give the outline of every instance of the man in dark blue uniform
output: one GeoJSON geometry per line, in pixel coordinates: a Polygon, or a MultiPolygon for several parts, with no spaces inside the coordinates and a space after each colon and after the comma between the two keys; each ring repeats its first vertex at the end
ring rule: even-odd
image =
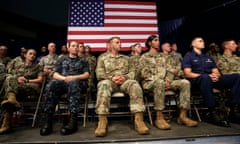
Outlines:
{"type": "MultiPolygon", "coordinates": [[[[207,55],[203,53],[202,52],[204,48],[204,41],[201,37],[197,37],[192,40],[192,41],[191,45],[193,49],[192,52],[189,53],[185,55],[183,61],[182,66],[184,71],[185,77],[189,79],[192,85],[192,87],[196,87],[200,89],[201,95],[204,97],[206,106],[208,107],[210,114],[210,121],[214,124],[221,126],[228,127],[230,126],[228,120],[220,117],[218,112],[216,109],[216,99],[213,92],[213,88],[220,89],[230,89],[231,93],[229,101],[230,105],[239,105],[240,103],[240,76],[239,74],[235,74],[221,75],[216,64],[211,56],[207,55]]],[[[236,111],[232,106],[231,109],[230,116],[233,121],[240,121],[240,114],[238,110],[236,111]]]]}
{"type": "Polygon", "coordinates": [[[45,104],[44,111],[46,114],[46,120],[45,125],[41,129],[39,134],[43,136],[48,135],[52,132],[52,119],[58,99],[62,94],[67,93],[69,101],[70,120],[67,125],[62,127],[61,132],[64,135],[71,134],[77,131],[77,115],[80,110],[80,97],[82,96],[83,90],[87,89],[87,80],[89,76],[89,68],[87,60],[85,58],[81,58],[77,55],[79,50],[78,43],[72,40],[68,49],[69,55],[61,58],[57,61],[53,70],[54,71],[53,76],[54,79],[47,84],[45,91],[45,104]]]}

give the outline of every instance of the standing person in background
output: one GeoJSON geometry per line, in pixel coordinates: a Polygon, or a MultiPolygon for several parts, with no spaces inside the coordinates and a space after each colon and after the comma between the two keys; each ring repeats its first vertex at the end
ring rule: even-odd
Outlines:
{"type": "Polygon", "coordinates": [[[97,64],[96,59],[96,57],[91,54],[91,47],[88,45],[86,45],[85,48],[85,57],[87,60],[89,64],[90,72],[90,76],[88,80],[88,84],[90,92],[91,93],[93,93],[97,91],[96,89],[95,80],[95,76],[96,62],[97,64]]]}
{"type": "Polygon", "coordinates": [[[207,54],[209,54],[215,61],[216,62],[217,62],[219,57],[221,56],[220,51],[220,50],[219,46],[215,43],[214,42],[210,44],[209,47],[209,51],[208,49],[207,54]]]}
{"type": "Polygon", "coordinates": [[[5,66],[6,68],[8,64],[12,59],[11,58],[7,56],[8,52],[8,50],[7,46],[1,45],[0,46],[0,63],[3,63],[5,66]]]}
{"type": "MultiPolygon", "coordinates": [[[[7,71],[6,70],[5,65],[1,63],[0,64],[0,90],[1,88],[0,95],[1,95],[3,91],[3,84],[5,80],[7,71]]],[[[2,97],[0,97],[0,102],[2,99],[2,97]]]]}
{"type": "Polygon", "coordinates": [[[8,67],[7,65],[7,69],[8,73],[13,73],[15,72],[11,72],[18,69],[18,67],[22,65],[25,61],[25,55],[27,51],[27,49],[23,47],[20,49],[20,55],[15,58],[9,62],[8,67]]]}
{"type": "Polygon", "coordinates": [[[61,54],[57,57],[60,58],[64,56],[67,56],[68,54],[67,46],[66,45],[62,45],[61,50],[61,54]]]}
{"type": "Polygon", "coordinates": [[[78,56],[81,57],[85,57],[85,48],[84,43],[79,43],[79,49],[78,56]]]}
{"type": "Polygon", "coordinates": [[[41,58],[47,55],[47,51],[48,51],[46,47],[44,46],[42,46],[40,50],[40,55],[36,58],[35,63],[39,64],[37,63],[39,63],[41,58]]]}
{"type": "Polygon", "coordinates": [[[52,75],[53,69],[58,58],[58,55],[56,53],[56,44],[52,42],[51,41],[48,45],[48,53],[49,51],[48,55],[44,56],[40,59],[39,65],[43,67],[44,73],[47,79],[47,81],[51,80],[52,79],[52,75]]]}
{"type": "Polygon", "coordinates": [[[132,45],[131,48],[131,54],[129,60],[129,64],[131,68],[132,66],[135,70],[135,81],[136,79],[139,83],[141,79],[141,73],[139,67],[139,60],[141,56],[142,51],[142,47],[140,43],[136,43],[132,45]]]}
{"type": "Polygon", "coordinates": [[[171,53],[178,58],[179,61],[182,62],[183,58],[181,53],[178,52],[178,48],[176,43],[172,43],[171,46],[171,53]]]}

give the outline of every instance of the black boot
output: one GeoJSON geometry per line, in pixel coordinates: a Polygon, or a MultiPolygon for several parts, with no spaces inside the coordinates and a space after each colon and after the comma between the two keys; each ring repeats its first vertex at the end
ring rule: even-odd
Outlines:
{"type": "Polygon", "coordinates": [[[78,130],[77,119],[77,115],[78,114],[74,113],[75,114],[71,113],[70,118],[70,120],[68,124],[62,128],[60,132],[61,132],[62,135],[68,135],[73,133],[77,131],[78,130]]]}
{"type": "Polygon", "coordinates": [[[46,121],[42,128],[40,130],[40,134],[41,136],[45,136],[48,135],[52,133],[52,128],[53,130],[52,125],[52,120],[53,114],[48,113],[47,115],[46,113],[46,121]]]}
{"type": "Polygon", "coordinates": [[[230,107],[230,113],[229,118],[230,122],[240,124],[240,109],[239,105],[234,105],[230,107]]]}
{"type": "Polygon", "coordinates": [[[209,110],[210,118],[209,116],[210,123],[214,124],[218,126],[226,127],[230,127],[229,121],[221,116],[220,112],[215,108],[209,108],[209,110]]]}
{"type": "Polygon", "coordinates": [[[12,113],[5,111],[4,110],[1,118],[1,121],[0,134],[3,134],[11,132],[12,128],[11,130],[11,123],[12,113]]]}

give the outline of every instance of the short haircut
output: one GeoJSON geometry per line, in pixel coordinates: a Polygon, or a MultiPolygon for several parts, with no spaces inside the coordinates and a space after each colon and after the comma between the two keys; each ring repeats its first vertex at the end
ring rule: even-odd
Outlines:
{"type": "Polygon", "coordinates": [[[114,39],[119,39],[120,41],[120,37],[116,36],[109,38],[107,42],[108,43],[109,43],[114,39]]]}

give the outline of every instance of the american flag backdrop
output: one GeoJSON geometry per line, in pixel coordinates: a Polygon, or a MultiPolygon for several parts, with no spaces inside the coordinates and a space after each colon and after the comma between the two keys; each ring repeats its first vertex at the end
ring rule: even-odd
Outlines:
{"type": "Polygon", "coordinates": [[[92,51],[106,51],[106,42],[110,37],[115,36],[120,36],[122,45],[122,51],[128,51],[130,46],[135,43],[141,43],[142,46],[145,47],[145,42],[148,36],[152,34],[158,34],[157,14],[156,5],[154,2],[140,2],[130,1],[100,0],[70,0],[69,9],[68,31],[67,38],[67,42],[74,40],[81,42],[92,47],[92,51]]]}

